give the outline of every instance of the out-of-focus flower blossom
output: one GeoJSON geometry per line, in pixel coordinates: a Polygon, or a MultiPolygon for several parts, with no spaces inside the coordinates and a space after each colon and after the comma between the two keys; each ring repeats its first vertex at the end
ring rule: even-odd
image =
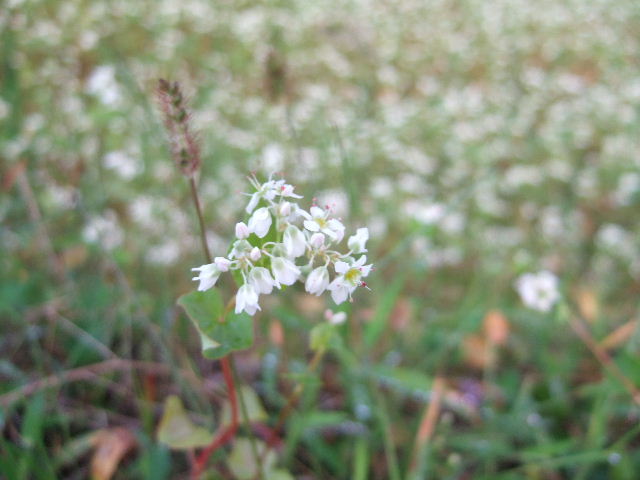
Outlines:
{"type": "Polygon", "coordinates": [[[535,273],[527,273],[520,276],[516,281],[515,286],[523,302],[528,307],[543,312],[549,312],[554,305],[560,300],[560,294],[558,282],[558,278],[552,273],[546,270],[535,273]]]}

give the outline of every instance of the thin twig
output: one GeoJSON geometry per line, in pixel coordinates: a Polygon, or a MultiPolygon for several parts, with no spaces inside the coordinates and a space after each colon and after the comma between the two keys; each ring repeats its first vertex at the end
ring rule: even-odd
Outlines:
{"type": "Polygon", "coordinates": [[[440,376],[436,376],[432,387],[430,400],[424,412],[415,440],[408,478],[421,478],[420,473],[424,455],[427,446],[434,433],[441,407],[444,391],[445,384],[444,379],[440,376]]]}
{"type": "Polygon", "coordinates": [[[148,371],[154,373],[162,373],[167,374],[172,373],[170,369],[162,364],[152,362],[138,361],[117,358],[65,371],[36,380],[11,391],[0,396],[0,405],[6,408],[18,401],[45,389],[58,387],[64,384],[77,381],[90,380],[96,376],[116,371],[125,371],[132,369],[148,371]]]}
{"type": "Polygon", "coordinates": [[[605,350],[594,338],[589,330],[581,319],[576,316],[571,316],[569,323],[572,328],[577,335],[605,369],[609,371],[623,386],[631,396],[635,404],[640,406],[640,392],[634,384],[622,371],[605,350]]]}

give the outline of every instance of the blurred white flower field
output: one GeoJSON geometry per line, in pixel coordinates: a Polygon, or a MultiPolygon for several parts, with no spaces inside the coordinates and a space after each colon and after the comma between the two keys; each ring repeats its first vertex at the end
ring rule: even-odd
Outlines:
{"type": "Polygon", "coordinates": [[[233,408],[220,364],[204,357],[200,335],[176,300],[194,289],[235,301],[252,333],[250,349],[242,338],[234,355],[239,388],[249,422],[241,423],[234,439],[213,452],[203,478],[400,479],[637,478],[640,388],[638,309],[640,286],[640,97],[640,3],[631,1],[409,0],[399,2],[279,0],[275,2],[8,0],[0,10],[0,262],[0,478],[187,478],[193,471],[190,450],[198,451],[232,420],[233,408]],[[178,81],[188,97],[193,135],[179,145],[168,140],[156,91],[159,77],[178,81]],[[210,263],[202,254],[198,220],[182,173],[193,176],[200,193],[210,263]],[[180,149],[198,154],[199,164],[173,164],[180,149]]]}

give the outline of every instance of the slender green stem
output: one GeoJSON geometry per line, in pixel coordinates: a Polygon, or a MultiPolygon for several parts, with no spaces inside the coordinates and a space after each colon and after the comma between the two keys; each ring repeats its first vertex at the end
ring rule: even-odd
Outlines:
{"type": "Polygon", "coordinates": [[[190,175],[189,180],[190,188],[193,202],[196,209],[197,215],[199,221],[200,233],[201,242],[204,253],[208,262],[211,263],[212,261],[212,257],[208,245],[206,237],[206,232],[202,210],[197,188],[194,177],[190,175]]]}

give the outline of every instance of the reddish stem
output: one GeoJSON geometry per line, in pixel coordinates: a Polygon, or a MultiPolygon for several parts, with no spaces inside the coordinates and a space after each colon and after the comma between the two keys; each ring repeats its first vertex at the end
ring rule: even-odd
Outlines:
{"type": "Polygon", "coordinates": [[[198,479],[203,472],[210,457],[216,450],[232,440],[238,428],[239,422],[237,395],[229,358],[224,356],[221,360],[222,370],[229,396],[229,400],[231,405],[231,424],[223,428],[214,439],[211,444],[206,447],[197,457],[193,469],[193,478],[198,479]]]}

